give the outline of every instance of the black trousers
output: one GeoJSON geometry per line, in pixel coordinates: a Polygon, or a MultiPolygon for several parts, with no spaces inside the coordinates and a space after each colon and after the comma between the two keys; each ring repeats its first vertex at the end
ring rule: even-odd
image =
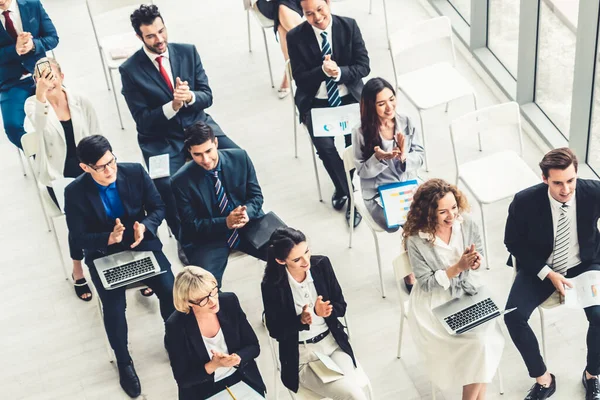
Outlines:
{"type": "MultiPolygon", "coordinates": [[[[547,368],[541,355],[539,345],[534,333],[528,323],[531,313],[541,304],[552,295],[555,290],[553,285],[549,279],[540,280],[537,276],[519,270],[511,289],[505,309],[518,308],[513,312],[506,314],[504,318],[512,340],[519,351],[527,367],[530,377],[536,378],[541,376],[546,372],[547,368]]],[[[584,309],[589,325],[586,339],[588,352],[586,370],[592,375],[600,375],[600,306],[593,306],[584,309]]],[[[571,278],[590,270],[600,270],[600,265],[596,264],[583,263],[568,270],[566,277],[571,278]]]]}
{"type": "MultiPolygon", "coordinates": [[[[310,110],[301,116],[301,121],[307,128],[318,155],[331,179],[337,193],[349,196],[343,161],[340,156],[335,146],[334,137],[315,137],[313,132],[312,120],[310,110]]],[[[315,99],[311,108],[325,108],[329,107],[327,100],[323,99],[315,99]]],[[[342,98],[342,105],[352,104],[357,102],[352,95],[347,95],[342,98]]],[[[351,137],[351,133],[344,136],[345,147],[352,145],[351,137]]]]}
{"type": "MultiPolygon", "coordinates": [[[[180,227],[180,223],[175,200],[171,187],[171,177],[165,177],[153,180],[156,187],[166,207],[166,212],[165,219],[172,232],[179,241],[180,227]]],[[[190,157],[188,152],[184,149],[177,157],[171,157],[170,170],[171,176],[175,174],[186,162],[186,158],[190,157]]],[[[239,148],[239,146],[226,136],[217,136],[219,149],[239,148]]],[[[147,166],[148,164],[148,160],[146,160],[147,166]]]]}

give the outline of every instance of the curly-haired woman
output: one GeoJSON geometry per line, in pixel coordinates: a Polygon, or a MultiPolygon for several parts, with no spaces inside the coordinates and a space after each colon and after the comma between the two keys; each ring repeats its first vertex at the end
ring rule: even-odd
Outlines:
{"type": "Polygon", "coordinates": [[[477,291],[473,278],[473,271],[478,270],[482,262],[482,242],[478,227],[466,212],[469,208],[466,197],[454,186],[440,179],[431,179],[420,186],[414,196],[403,232],[404,242],[417,282],[412,292],[408,318],[416,345],[424,356],[431,381],[439,388],[446,389],[460,384],[463,388],[463,400],[485,400],[486,384],[492,380],[500,361],[504,345],[504,338],[497,323],[488,323],[456,336],[449,335],[432,312],[434,308],[462,295],[474,295],[477,291]]]}

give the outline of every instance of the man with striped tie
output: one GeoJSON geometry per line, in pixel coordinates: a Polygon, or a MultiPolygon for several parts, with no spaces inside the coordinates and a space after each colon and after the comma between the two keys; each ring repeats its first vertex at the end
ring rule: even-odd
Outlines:
{"type": "MultiPolygon", "coordinates": [[[[370,70],[368,53],[359,28],[354,19],[332,15],[330,9],[330,0],[301,0],[301,5],[306,20],[287,33],[287,42],[293,76],[297,86],[295,102],[300,114],[300,120],[307,128],[320,158],[334,185],[334,192],[332,198],[332,207],[341,211],[349,196],[343,162],[336,150],[333,137],[314,137],[311,116],[311,108],[335,107],[359,102],[363,86],[362,78],[367,76],[370,70]]],[[[356,212],[351,221],[355,227],[360,223],[362,217],[356,212]]],[[[351,145],[351,135],[347,134],[345,138],[346,147],[351,145]]],[[[350,204],[347,205],[346,218],[350,224],[350,204]]]]}
{"type": "Polygon", "coordinates": [[[247,223],[264,215],[262,209],[263,197],[252,162],[245,150],[239,149],[218,150],[219,140],[209,125],[200,121],[185,129],[184,147],[190,154],[194,162],[187,163],[170,179],[181,224],[181,243],[191,265],[199,266],[211,272],[215,277],[220,288],[229,253],[235,249],[266,261],[266,251],[256,249],[239,234],[247,223]]]}
{"type": "MultiPolygon", "coordinates": [[[[558,148],[547,153],[539,164],[544,182],[517,193],[510,206],[505,233],[505,244],[509,252],[516,260],[518,270],[508,298],[506,309],[517,308],[514,312],[505,315],[505,321],[513,341],[524,360],[530,376],[536,380],[525,400],[545,400],[556,392],[556,377],[547,370],[536,338],[528,323],[531,313],[557,290],[563,296],[566,288],[572,286],[568,279],[590,270],[600,270],[600,236],[597,225],[600,214],[600,182],[577,178],[578,161],[574,153],[568,148],[558,148]]],[[[600,400],[600,383],[598,379],[600,372],[600,305],[584,308],[590,326],[587,335],[587,363],[581,381],[586,391],[586,400],[600,400]]]]}

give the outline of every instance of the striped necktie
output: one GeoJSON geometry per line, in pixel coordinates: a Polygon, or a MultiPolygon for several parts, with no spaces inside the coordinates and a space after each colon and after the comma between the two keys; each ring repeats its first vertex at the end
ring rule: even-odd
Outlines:
{"type": "MultiPolygon", "coordinates": [[[[328,103],[330,107],[337,107],[341,105],[341,99],[340,97],[337,83],[330,77],[326,77],[326,86],[328,99],[328,103]]],[[[321,32],[322,42],[322,59],[324,60],[326,55],[331,55],[332,53],[331,46],[328,40],[327,36],[327,32],[321,32]]]]}
{"type": "Polygon", "coordinates": [[[567,212],[569,205],[563,204],[560,208],[560,212],[555,239],[555,243],[553,255],[553,262],[552,269],[556,272],[565,275],[567,270],[567,263],[569,254],[570,222],[567,212]]]}
{"type": "MultiPolygon", "coordinates": [[[[217,204],[221,215],[226,217],[231,211],[232,207],[230,205],[221,182],[218,175],[218,170],[211,171],[215,181],[214,186],[217,200],[217,204]]],[[[235,249],[239,243],[239,235],[237,229],[233,229],[229,235],[227,242],[228,246],[232,249],[235,249]]]]}

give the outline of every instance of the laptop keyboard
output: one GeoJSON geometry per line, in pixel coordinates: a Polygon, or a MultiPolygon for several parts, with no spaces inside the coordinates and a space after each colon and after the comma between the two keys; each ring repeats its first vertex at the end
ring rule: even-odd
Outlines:
{"type": "Polygon", "coordinates": [[[499,315],[499,310],[494,302],[489,298],[488,298],[445,318],[445,322],[449,325],[451,329],[458,333],[461,333],[469,329],[463,329],[476,323],[480,320],[488,321],[489,317],[499,315]]]}
{"type": "Polygon", "coordinates": [[[116,284],[130,279],[154,272],[155,268],[150,257],[145,257],[145,258],[111,268],[104,271],[104,275],[107,282],[110,285],[116,284]]]}

